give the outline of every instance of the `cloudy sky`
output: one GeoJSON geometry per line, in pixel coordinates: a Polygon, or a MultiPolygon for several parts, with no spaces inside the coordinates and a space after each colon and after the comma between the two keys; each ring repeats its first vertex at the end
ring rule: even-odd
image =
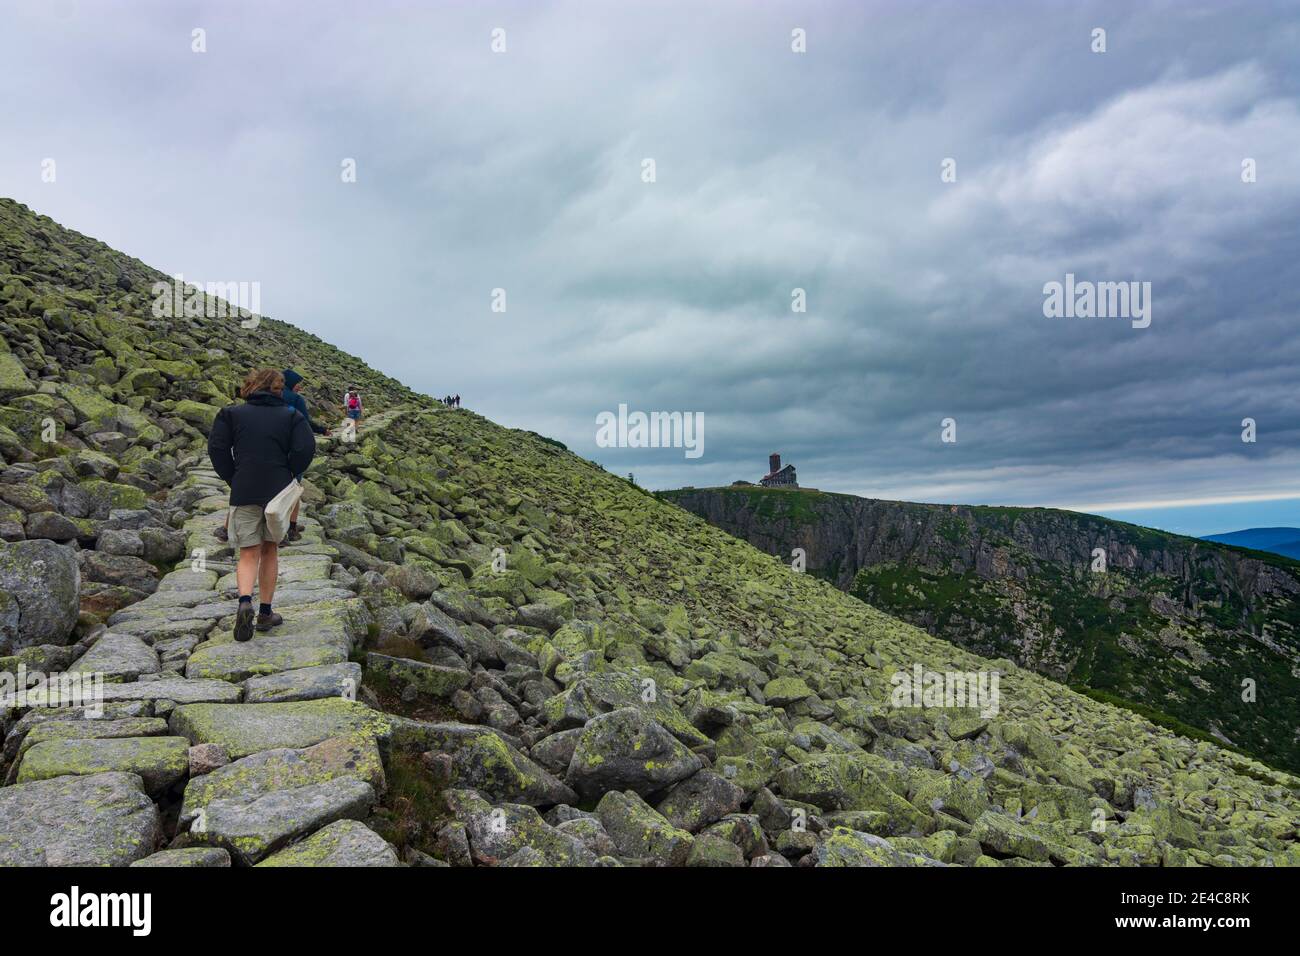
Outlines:
{"type": "Polygon", "coordinates": [[[366,3],[186,3],[0,0],[0,192],[189,281],[259,281],[264,313],[307,328],[433,396],[458,391],[467,405],[504,424],[538,430],[653,489],[759,478],[773,450],[795,465],[805,486],[910,500],[1069,506],[1199,535],[1259,524],[1300,524],[1300,394],[1296,390],[1300,304],[1300,7],[1273,2],[942,2],[366,3]],[[597,448],[596,416],[623,403],[633,410],[703,413],[704,455],[689,460],[682,449],[597,448]],[[1135,329],[1129,319],[1044,317],[1044,283],[1076,279],[1151,283],[1151,326],[1135,329]],[[807,312],[792,312],[792,290],[806,290],[807,312]],[[1256,420],[1257,442],[1240,440],[1246,417],[1256,420]],[[940,440],[945,418],[956,421],[956,442],[940,440]],[[42,160],[53,158],[58,178],[42,182],[42,160]],[[493,312],[493,289],[505,289],[506,312],[493,312]],[[1093,52],[1095,28],[1105,29],[1105,53],[1093,52]],[[791,50],[794,30],[806,35],[806,53],[791,50]]]}

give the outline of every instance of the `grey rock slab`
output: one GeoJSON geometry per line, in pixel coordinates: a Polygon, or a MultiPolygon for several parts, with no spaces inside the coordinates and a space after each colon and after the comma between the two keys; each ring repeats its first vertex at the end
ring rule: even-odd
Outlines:
{"type": "Polygon", "coordinates": [[[0,788],[0,866],[123,866],[152,853],[162,835],[159,811],[143,790],[141,779],[133,773],[111,772],[84,776],[68,776],[0,788]]]}
{"type": "Polygon", "coordinates": [[[196,648],[186,662],[186,676],[192,679],[207,678],[239,682],[255,677],[312,667],[345,663],[348,658],[347,638],[325,634],[281,634],[277,631],[258,633],[248,642],[208,642],[196,648]]]}
{"type": "Polygon", "coordinates": [[[152,795],[162,794],[172,785],[187,775],[189,766],[188,754],[189,744],[185,738],[170,736],[90,739],[53,739],[34,744],[24,753],[17,777],[19,784],[71,775],[91,775],[107,772],[121,772],[139,775],[146,791],[152,795]]]}
{"type": "Polygon", "coordinates": [[[354,662],[346,662],[288,670],[271,675],[249,678],[243,682],[245,703],[268,703],[318,699],[336,697],[354,696],[362,681],[362,667],[354,662]]]}
{"type": "Polygon", "coordinates": [[[235,704],[198,703],[177,707],[170,715],[169,726],[173,733],[186,737],[192,743],[217,743],[224,747],[233,760],[262,751],[284,748],[306,748],[333,737],[363,734],[385,741],[391,733],[392,722],[389,717],[360,703],[338,698],[283,703],[235,704]]]}
{"type": "MultiPolygon", "coordinates": [[[[240,700],[243,692],[241,686],[220,680],[190,680],[179,677],[164,677],[154,680],[143,680],[125,683],[104,683],[100,692],[102,702],[171,700],[179,704],[208,703],[234,703],[240,700]]],[[[81,692],[72,688],[50,687],[43,698],[35,699],[29,693],[26,705],[55,707],[84,704],[85,699],[81,692]]],[[[15,703],[12,699],[0,698],[0,709],[15,703]]]]}
{"type": "Polygon", "coordinates": [[[304,840],[268,857],[257,865],[265,867],[391,867],[401,865],[395,849],[381,837],[363,824],[354,820],[341,820],[330,824],[304,840]]]}
{"type": "Polygon", "coordinates": [[[185,566],[170,572],[161,579],[154,597],[158,597],[166,592],[177,591],[193,592],[214,590],[219,576],[218,571],[210,567],[196,571],[188,562],[185,566]]]}
{"type": "Polygon", "coordinates": [[[155,615],[119,621],[111,625],[114,632],[138,635],[147,643],[154,644],[160,641],[182,636],[195,635],[202,637],[208,634],[216,624],[216,619],[198,618],[200,619],[168,620],[164,616],[155,615]]]}
{"type": "Polygon", "coordinates": [[[359,819],[367,813],[375,801],[374,789],[367,783],[353,777],[343,777],[295,788],[275,791],[251,798],[229,797],[213,801],[199,813],[191,824],[190,835],[196,844],[224,847],[235,861],[245,865],[252,865],[295,840],[340,819],[359,819]]]}
{"type": "Polygon", "coordinates": [[[224,849],[217,847],[188,847],[178,849],[164,850],[130,864],[133,867],[174,867],[197,868],[227,868],[231,866],[230,854],[224,849]]]}
{"type": "Polygon", "coordinates": [[[183,823],[190,821],[205,807],[217,800],[235,797],[250,799],[278,790],[292,789],[341,777],[353,777],[369,783],[378,795],[386,789],[384,766],[377,745],[371,736],[353,735],[328,739],[310,747],[300,749],[284,748],[256,753],[219,767],[204,775],[190,780],[186,788],[180,818],[183,823]]]}
{"type": "Polygon", "coordinates": [[[70,667],[70,671],[102,674],[106,679],[115,678],[134,680],[142,674],[157,673],[160,669],[159,657],[155,650],[137,636],[109,631],[103,634],[90,649],[70,667]]]}
{"type": "Polygon", "coordinates": [[[0,617],[0,657],[21,648],[43,644],[69,644],[79,611],[81,577],[75,551],[69,548],[44,539],[12,543],[0,542],[0,592],[6,592],[13,612],[0,617]]]}

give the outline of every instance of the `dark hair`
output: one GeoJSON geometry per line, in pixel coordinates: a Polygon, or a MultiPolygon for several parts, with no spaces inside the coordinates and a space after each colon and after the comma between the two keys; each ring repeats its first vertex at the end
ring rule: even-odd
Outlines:
{"type": "Polygon", "coordinates": [[[284,377],[282,371],[272,368],[252,369],[246,377],[240,391],[242,397],[247,398],[255,392],[260,391],[267,391],[277,395],[284,390],[284,377]]]}

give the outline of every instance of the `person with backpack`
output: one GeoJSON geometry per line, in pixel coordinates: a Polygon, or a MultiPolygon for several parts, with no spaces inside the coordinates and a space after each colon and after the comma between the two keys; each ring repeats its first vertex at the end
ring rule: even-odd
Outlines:
{"type": "Polygon", "coordinates": [[[359,393],[355,387],[349,389],[345,397],[344,407],[346,418],[359,424],[362,416],[362,405],[359,393]]]}
{"type": "Polygon", "coordinates": [[[275,369],[254,369],[246,377],[240,390],[245,402],[221,408],[209,433],[208,452],[215,472],[231,487],[226,526],[229,539],[239,554],[236,572],[238,600],[234,632],[235,641],[248,641],[255,630],[267,631],[284,621],[271,607],[278,573],[278,539],[268,525],[265,507],[309,467],[315,452],[315,439],[308,419],[284,401],[285,381],[283,373],[275,369]],[[251,596],[256,582],[260,603],[255,619],[251,596]]]}
{"type": "MultiPolygon", "coordinates": [[[[328,429],[312,420],[305,398],[299,393],[304,377],[291,368],[283,369],[284,385],[282,397],[286,404],[300,412],[307,420],[309,426],[314,434],[328,434],[328,429]]],[[[291,542],[300,540],[302,536],[298,523],[299,505],[295,505],[290,516],[290,524],[285,540],[291,542]]],[[[300,483],[303,479],[303,474],[297,474],[296,478],[300,483]]]]}

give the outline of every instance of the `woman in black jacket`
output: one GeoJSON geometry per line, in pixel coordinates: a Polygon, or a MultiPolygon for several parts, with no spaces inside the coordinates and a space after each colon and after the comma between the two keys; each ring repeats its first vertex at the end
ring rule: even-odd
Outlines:
{"type": "Polygon", "coordinates": [[[283,401],[284,377],[278,369],[256,369],[249,373],[240,390],[246,402],[222,408],[216,417],[209,435],[208,450],[215,471],[231,488],[226,526],[229,540],[239,551],[237,578],[239,598],[234,634],[236,641],[249,641],[255,628],[263,632],[282,622],[282,617],[271,609],[278,571],[278,538],[273,536],[265,521],[265,506],[311,464],[316,444],[308,419],[283,401]],[[260,603],[255,625],[251,595],[256,580],[260,603]]]}

